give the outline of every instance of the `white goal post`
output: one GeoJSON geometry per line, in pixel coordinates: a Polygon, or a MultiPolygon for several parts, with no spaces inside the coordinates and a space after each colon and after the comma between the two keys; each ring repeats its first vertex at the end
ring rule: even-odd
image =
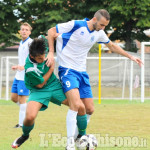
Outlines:
{"type": "Polygon", "coordinates": [[[9,75],[10,65],[9,67],[10,63],[10,59],[18,59],[18,57],[16,56],[8,56],[4,57],[1,57],[1,61],[0,76],[0,98],[2,98],[2,88],[3,74],[4,70],[3,72],[4,68],[4,62],[6,67],[5,70],[6,68],[5,76],[6,74],[6,84],[5,99],[8,100],[9,100],[9,75]]]}
{"type": "MultiPolygon", "coordinates": [[[[144,102],[145,94],[145,83],[144,85],[145,81],[145,69],[144,65],[142,65],[141,70],[141,102],[143,103],[144,102]]],[[[145,47],[146,45],[150,45],[150,42],[142,42],[141,45],[141,59],[144,64],[145,56],[145,47]]]]}

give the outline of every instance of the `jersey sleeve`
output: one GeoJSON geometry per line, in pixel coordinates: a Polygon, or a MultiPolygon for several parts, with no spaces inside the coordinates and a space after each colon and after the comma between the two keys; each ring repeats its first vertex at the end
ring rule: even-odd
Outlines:
{"type": "Polygon", "coordinates": [[[73,19],[72,21],[71,21],[64,23],[58,24],[56,25],[56,29],[57,33],[61,33],[60,34],[69,32],[70,31],[71,31],[74,26],[75,22],[73,19]]]}
{"type": "Polygon", "coordinates": [[[44,79],[42,75],[34,71],[29,71],[25,73],[25,78],[27,83],[28,81],[28,84],[32,87],[33,87],[44,82],[44,79]]]}
{"type": "Polygon", "coordinates": [[[110,40],[106,34],[103,30],[100,30],[99,33],[99,37],[97,41],[97,43],[102,44],[106,44],[110,42],[110,40]]]}

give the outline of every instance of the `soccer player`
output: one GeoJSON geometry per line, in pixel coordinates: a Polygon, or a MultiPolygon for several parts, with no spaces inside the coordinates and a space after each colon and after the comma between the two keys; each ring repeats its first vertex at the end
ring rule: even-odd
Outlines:
{"type": "MultiPolygon", "coordinates": [[[[49,66],[53,64],[54,60],[54,41],[56,38],[56,46],[57,58],[59,66],[59,77],[62,83],[63,89],[69,103],[70,109],[72,111],[68,111],[67,120],[69,126],[69,120],[72,120],[72,124],[76,123],[76,115],[78,111],[78,104],[82,101],[85,105],[87,116],[87,122],[89,122],[91,114],[94,112],[94,106],[92,93],[91,88],[89,81],[89,77],[86,71],[86,60],[87,54],[92,46],[96,43],[104,43],[112,51],[129,58],[137,63],[138,63],[141,67],[142,63],[140,59],[130,55],[126,52],[120,47],[114,44],[107,36],[104,31],[105,27],[109,24],[110,20],[110,16],[107,10],[102,9],[97,11],[94,15],[92,19],[77,20],[73,20],[65,23],[58,24],[54,27],[48,30],[48,34],[49,46],[50,51],[47,58],[47,65],[49,66]],[[72,115],[73,111],[75,115],[72,115]]],[[[75,133],[75,129],[73,127],[71,133],[75,133]]],[[[73,136],[73,134],[72,134],[68,136],[73,136]]]]}
{"type": "MultiPolygon", "coordinates": [[[[36,39],[38,38],[34,39],[30,46],[29,50],[29,54],[26,60],[25,67],[25,83],[26,87],[30,90],[30,93],[27,106],[26,115],[23,125],[22,129],[23,131],[23,135],[14,141],[12,145],[12,148],[17,148],[23,144],[29,137],[29,134],[34,127],[34,125],[35,119],[38,113],[38,111],[41,111],[46,110],[50,101],[60,106],[63,102],[63,104],[68,105],[65,94],[64,93],[60,82],[56,77],[53,72],[54,68],[54,63],[49,69],[45,63],[45,56],[46,56],[45,52],[47,48],[46,49],[45,40],[47,40],[42,38],[38,39],[36,39]]],[[[77,122],[79,130],[79,134],[84,134],[85,130],[83,127],[83,124],[84,120],[82,119],[82,115],[85,115],[85,108],[83,103],[79,110],[79,114],[80,116],[77,122]]],[[[71,148],[73,149],[68,149],[71,150],[75,150],[75,148],[71,148]]],[[[86,125],[87,121],[85,121],[86,125]]]]}
{"type": "Polygon", "coordinates": [[[29,46],[32,41],[33,40],[29,37],[31,33],[32,28],[29,24],[25,22],[20,27],[20,34],[22,39],[19,46],[18,53],[18,58],[19,62],[18,65],[12,67],[13,70],[17,70],[17,72],[14,79],[11,92],[11,100],[16,103],[20,106],[19,117],[19,123],[14,127],[17,128],[22,127],[24,118],[25,118],[26,106],[26,98],[29,94],[29,90],[26,87],[24,81],[24,76],[25,72],[23,68],[24,68],[25,62],[26,59],[29,53],[29,46]]]}

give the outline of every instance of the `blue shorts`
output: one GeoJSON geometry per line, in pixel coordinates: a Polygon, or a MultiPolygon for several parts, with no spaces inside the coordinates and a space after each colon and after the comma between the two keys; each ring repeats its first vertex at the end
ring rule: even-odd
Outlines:
{"type": "Polygon", "coordinates": [[[91,85],[90,87],[89,77],[87,73],[85,72],[80,72],[72,69],[66,68],[59,66],[59,74],[58,72],[60,80],[61,81],[64,93],[65,93],[70,90],[76,88],[80,89],[79,90],[80,96],[80,98],[93,98],[92,94],[91,85]]]}
{"type": "Polygon", "coordinates": [[[29,91],[26,87],[24,81],[20,80],[18,80],[15,78],[13,82],[12,88],[11,91],[13,93],[18,93],[16,94],[21,95],[28,96],[29,95],[29,91]]]}

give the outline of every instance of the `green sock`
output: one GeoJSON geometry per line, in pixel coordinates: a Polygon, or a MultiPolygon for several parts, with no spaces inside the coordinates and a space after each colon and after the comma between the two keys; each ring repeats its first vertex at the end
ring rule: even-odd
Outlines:
{"type": "Polygon", "coordinates": [[[29,134],[34,127],[34,124],[30,126],[26,126],[24,124],[22,128],[23,134],[23,136],[29,136],[29,134]]]}
{"type": "Polygon", "coordinates": [[[86,114],[82,116],[77,115],[77,123],[79,134],[80,135],[86,135],[87,121],[87,115],[86,114]]]}

